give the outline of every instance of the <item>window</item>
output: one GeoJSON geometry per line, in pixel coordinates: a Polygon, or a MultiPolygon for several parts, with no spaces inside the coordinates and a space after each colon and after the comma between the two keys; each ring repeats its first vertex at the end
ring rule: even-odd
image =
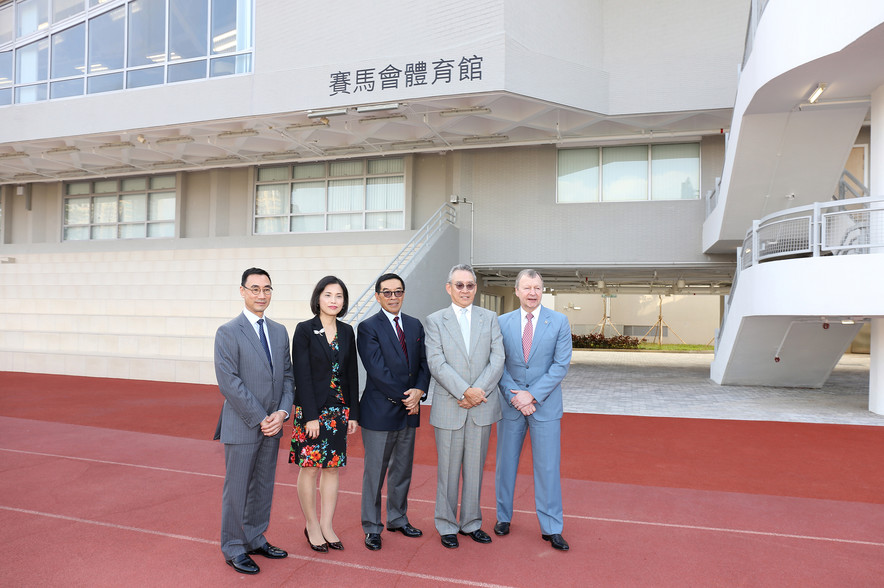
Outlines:
{"type": "Polygon", "coordinates": [[[0,106],[170,83],[252,72],[254,0],[20,0],[4,3],[0,0],[0,69],[0,106]]]}
{"type": "Polygon", "coordinates": [[[143,238],[169,238],[175,236],[176,202],[176,176],[137,177],[68,183],[65,187],[63,241],[143,238]]]}
{"type": "Polygon", "coordinates": [[[682,200],[699,198],[700,172],[700,145],[695,143],[683,144],[626,146],[560,150],[558,156],[557,199],[558,203],[631,201],[640,200],[682,200]]]}
{"type": "Polygon", "coordinates": [[[387,158],[382,159],[334,161],[259,168],[256,190],[254,230],[256,234],[367,230],[395,230],[404,228],[405,188],[405,163],[403,158],[387,158]]]}

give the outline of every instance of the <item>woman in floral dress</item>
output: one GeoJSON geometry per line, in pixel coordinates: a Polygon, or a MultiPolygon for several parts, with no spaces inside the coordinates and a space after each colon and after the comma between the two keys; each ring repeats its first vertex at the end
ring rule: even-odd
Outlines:
{"type": "Polygon", "coordinates": [[[335,276],[328,276],[318,281],[309,303],[315,318],[298,324],[293,335],[292,358],[296,386],[294,427],[289,462],[300,465],[297,485],[300,504],[306,520],[305,535],[312,549],[321,552],[344,547],[332,527],[339,483],[338,469],[346,465],[347,435],[356,432],[359,407],[357,355],[354,332],[351,326],[338,320],[348,311],[348,291],[343,282],[335,276]],[[317,517],[316,493],[317,479],[319,480],[320,513],[317,517]]]}

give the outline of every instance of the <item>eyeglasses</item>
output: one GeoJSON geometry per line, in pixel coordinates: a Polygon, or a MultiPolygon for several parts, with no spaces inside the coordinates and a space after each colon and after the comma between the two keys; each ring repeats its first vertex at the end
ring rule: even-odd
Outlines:
{"type": "Polygon", "coordinates": [[[383,296],[388,299],[392,297],[401,298],[404,296],[404,289],[398,289],[393,291],[388,290],[384,290],[379,293],[383,296]]]}
{"type": "Polygon", "coordinates": [[[242,287],[249,291],[252,295],[257,296],[262,293],[267,296],[272,296],[273,288],[269,286],[262,288],[257,286],[247,287],[242,287]]]}
{"type": "Polygon", "coordinates": [[[451,283],[458,290],[464,290],[471,291],[476,288],[476,282],[461,283],[463,282],[451,283]]]}

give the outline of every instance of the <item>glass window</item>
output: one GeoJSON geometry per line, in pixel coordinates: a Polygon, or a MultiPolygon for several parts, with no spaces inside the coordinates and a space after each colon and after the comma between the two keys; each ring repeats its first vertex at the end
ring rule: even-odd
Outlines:
{"type": "Polygon", "coordinates": [[[26,84],[46,80],[48,76],[48,65],[49,43],[48,38],[44,38],[25,46],[21,47],[16,50],[16,83],[26,84]]]}
{"type": "Polygon", "coordinates": [[[83,95],[84,91],[84,81],[81,77],[76,79],[64,80],[65,81],[52,82],[50,86],[50,98],[60,98],[83,95]]]}
{"type": "Polygon", "coordinates": [[[252,72],[252,64],[251,54],[242,54],[234,56],[212,59],[210,67],[210,77],[217,77],[236,74],[247,73],[252,72]]]}
{"type": "Polygon", "coordinates": [[[131,178],[68,183],[65,187],[63,240],[103,239],[159,237],[175,237],[176,206],[175,175],[150,178],[131,178]]]}
{"type": "Polygon", "coordinates": [[[597,202],[599,198],[599,149],[581,149],[561,150],[558,154],[558,179],[557,198],[558,202],[597,202]]]}
{"type": "Polygon", "coordinates": [[[657,200],[699,199],[700,153],[699,144],[683,144],[681,145],[652,145],[652,186],[651,191],[652,199],[657,200]]]}
{"type": "Polygon", "coordinates": [[[170,18],[169,27],[169,52],[168,57],[170,61],[207,56],[208,10],[208,3],[189,0],[170,0],[170,12],[175,18],[170,18]]]}
{"type": "Polygon", "coordinates": [[[165,48],[166,5],[165,0],[134,0],[128,4],[129,13],[128,34],[128,66],[133,67],[165,62],[166,46],[165,48]]]}
{"type": "Polygon", "coordinates": [[[98,76],[90,76],[87,81],[87,93],[92,94],[123,89],[123,73],[114,73],[98,76]]]}
{"type": "Polygon", "coordinates": [[[88,59],[89,73],[99,73],[107,71],[121,69],[124,63],[125,47],[124,43],[125,33],[124,25],[125,21],[125,7],[122,6],[89,20],[88,59]]]}
{"type": "Polygon", "coordinates": [[[169,65],[168,81],[171,83],[196,79],[202,79],[206,78],[206,60],[198,60],[194,61],[169,65]]]}
{"type": "Polygon", "coordinates": [[[247,50],[252,48],[252,0],[212,0],[211,33],[211,54],[218,54],[247,50]]]}
{"type": "Polygon", "coordinates": [[[11,42],[14,38],[13,9],[13,3],[10,2],[0,7],[0,45],[11,42]]]}
{"type": "Polygon", "coordinates": [[[6,105],[11,104],[12,93],[13,59],[13,55],[12,51],[0,52],[0,105],[6,105]]]}
{"type": "Polygon", "coordinates": [[[126,88],[136,88],[163,84],[164,80],[164,70],[163,66],[159,66],[127,71],[126,78],[126,88]]]}
{"type": "Polygon", "coordinates": [[[85,5],[84,0],[52,0],[53,15],[52,20],[55,23],[68,18],[84,11],[85,9],[85,5]]]}
{"type": "Polygon", "coordinates": [[[700,146],[696,143],[685,144],[645,145],[561,150],[558,154],[557,189],[557,203],[581,202],[654,200],[698,199],[700,180],[700,146]]]}
{"type": "Polygon", "coordinates": [[[403,158],[385,158],[376,160],[349,160],[326,163],[310,163],[270,167],[259,169],[256,190],[255,233],[304,232],[366,230],[402,230],[405,225],[405,163],[403,158]],[[282,202],[283,193],[291,199],[282,202]]]}
{"type": "Polygon", "coordinates": [[[46,29],[49,25],[49,0],[20,0],[16,5],[17,29],[16,27],[17,37],[23,37],[40,30],[46,29]]]}
{"type": "Polygon", "coordinates": [[[52,35],[52,54],[51,77],[55,79],[64,77],[81,76],[85,74],[85,23],[82,23],[52,35]]]}
{"type": "Polygon", "coordinates": [[[614,147],[602,149],[602,200],[607,201],[647,200],[648,186],[648,146],[614,147]]]}

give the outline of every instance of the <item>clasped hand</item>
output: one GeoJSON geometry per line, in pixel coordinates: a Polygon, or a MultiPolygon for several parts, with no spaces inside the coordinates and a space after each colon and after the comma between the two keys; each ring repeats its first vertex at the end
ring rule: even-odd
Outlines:
{"type": "Polygon", "coordinates": [[[285,413],[281,411],[277,411],[267,416],[260,424],[261,431],[265,436],[272,437],[279,433],[282,428],[285,417],[285,413]]]}
{"type": "Polygon", "coordinates": [[[465,390],[463,399],[458,401],[458,405],[462,408],[468,409],[476,406],[483,402],[487,402],[487,398],[484,391],[480,388],[472,387],[465,390]]]}
{"type": "Polygon", "coordinates": [[[419,414],[419,408],[420,400],[423,394],[423,391],[415,388],[413,388],[406,391],[403,395],[403,400],[402,402],[407,411],[408,416],[409,415],[419,414]]]}
{"type": "Polygon", "coordinates": [[[528,416],[532,414],[536,411],[536,400],[531,393],[526,390],[511,390],[511,393],[514,395],[510,402],[512,406],[521,412],[524,416],[528,416]]]}

